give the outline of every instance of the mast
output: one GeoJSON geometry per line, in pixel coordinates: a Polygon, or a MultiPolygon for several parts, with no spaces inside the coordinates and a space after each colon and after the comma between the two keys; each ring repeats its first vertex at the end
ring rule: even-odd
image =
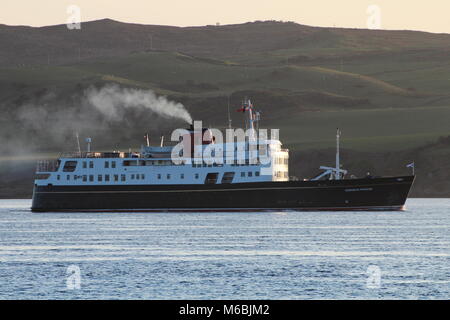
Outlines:
{"type": "Polygon", "coordinates": [[[232,129],[232,121],[230,113],[230,95],[228,95],[228,128],[231,129],[232,129]]]}
{"type": "Polygon", "coordinates": [[[76,137],[77,139],[78,151],[81,158],[81,149],[80,145],[79,136],[78,132],[76,132],[76,137]]]}
{"type": "Polygon", "coordinates": [[[244,105],[245,111],[249,112],[248,113],[249,128],[246,128],[251,130],[251,138],[253,142],[255,139],[255,132],[254,123],[255,121],[253,111],[253,106],[250,100],[249,98],[245,103],[244,105]]]}
{"type": "Polygon", "coordinates": [[[89,136],[87,139],[86,137],[87,149],[87,153],[90,153],[91,151],[91,144],[92,140],[89,136]]]}
{"type": "Polygon", "coordinates": [[[344,178],[347,173],[347,170],[341,169],[340,166],[340,138],[341,132],[338,127],[337,129],[336,136],[336,162],[335,167],[321,166],[320,165],[320,169],[325,170],[323,173],[312,179],[310,180],[314,181],[319,180],[324,177],[329,176],[329,180],[340,180],[344,178]]]}
{"type": "Polygon", "coordinates": [[[340,145],[340,136],[341,132],[340,132],[339,128],[337,128],[336,137],[336,165],[335,178],[336,180],[340,180],[341,176],[340,167],[340,149],[339,151],[340,145]]]}

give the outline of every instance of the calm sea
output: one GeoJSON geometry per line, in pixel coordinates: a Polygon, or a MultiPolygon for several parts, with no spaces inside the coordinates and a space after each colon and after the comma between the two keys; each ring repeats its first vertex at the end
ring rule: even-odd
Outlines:
{"type": "Polygon", "coordinates": [[[338,299],[450,299],[450,199],[409,199],[406,212],[307,212],[205,213],[30,213],[30,200],[0,200],[0,299],[338,299]]]}

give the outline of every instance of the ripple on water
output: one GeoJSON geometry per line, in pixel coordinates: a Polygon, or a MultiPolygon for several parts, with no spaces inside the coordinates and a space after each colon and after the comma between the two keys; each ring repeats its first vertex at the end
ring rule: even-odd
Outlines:
{"type": "Polygon", "coordinates": [[[116,299],[229,299],[233,298],[252,299],[429,299],[437,298],[447,299],[450,293],[450,199],[410,199],[405,212],[326,212],[160,213],[30,213],[30,200],[0,200],[0,278],[9,280],[0,286],[0,298],[7,299],[116,299]],[[76,265],[80,269],[81,289],[67,290],[67,267],[76,265]],[[377,266],[380,272],[380,287],[368,288],[368,266],[377,266]]]}

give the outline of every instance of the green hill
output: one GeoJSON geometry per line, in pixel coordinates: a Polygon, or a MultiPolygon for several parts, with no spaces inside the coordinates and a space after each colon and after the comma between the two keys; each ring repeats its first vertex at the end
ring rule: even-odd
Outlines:
{"type": "MultiPolygon", "coordinates": [[[[227,124],[228,104],[233,112],[244,97],[249,97],[262,113],[261,127],[279,128],[282,140],[295,154],[334,147],[334,128],[341,127],[344,146],[358,157],[369,154],[386,154],[392,152],[412,153],[432,145],[437,151],[436,140],[450,134],[450,35],[408,31],[391,31],[321,28],[274,21],[258,22],[235,25],[180,28],[176,27],[128,24],[106,19],[82,24],[82,30],[68,30],[64,25],[39,28],[0,25],[0,128],[2,159],[14,159],[14,155],[23,154],[33,157],[37,154],[71,150],[75,147],[74,132],[93,137],[97,149],[124,149],[140,147],[144,133],[149,132],[153,141],[163,134],[167,135],[175,128],[186,124],[158,117],[151,113],[126,110],[121,121],[110,121],[86,102],[86,89],[97,88],[113,83],[123,87],[151,90],[183,104],[195,119],[203,120],[206,125],[224,128],[227,124]]],[[[242,114],[231,112],[233,125],[242,125],[242,114]]]]}

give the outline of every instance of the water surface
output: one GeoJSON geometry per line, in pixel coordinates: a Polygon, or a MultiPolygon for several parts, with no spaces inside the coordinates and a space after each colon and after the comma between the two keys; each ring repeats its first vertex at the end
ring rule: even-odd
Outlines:
{"type": "Polygon", "coordinates": [[[283,212],[203,213],[33,213],[29,212],[30,200],[0,200],[0,299],[338,299],[448,299],[450,295],[450,199],[409,199],[406,212],[283,212]]]}

